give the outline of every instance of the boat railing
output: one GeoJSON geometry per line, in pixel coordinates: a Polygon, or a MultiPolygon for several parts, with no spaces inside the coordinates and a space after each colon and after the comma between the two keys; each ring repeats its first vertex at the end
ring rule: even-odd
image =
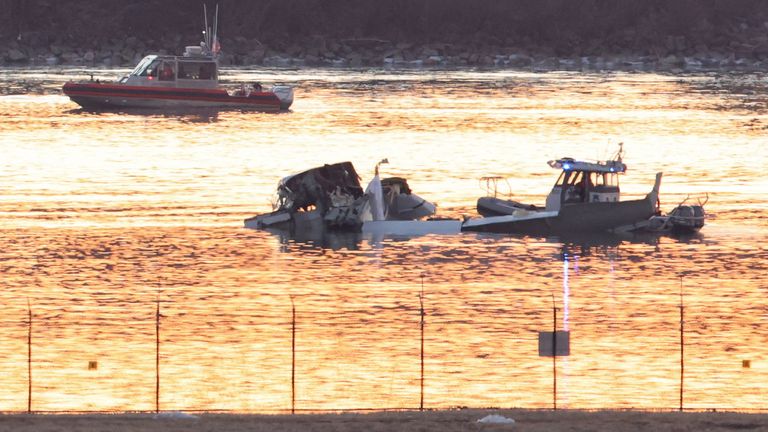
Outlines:
{"type": "Polygon", "coordinates": [[[499,182],[503,181],[506,185],[506,189],[507,193],[505,194],[507,197],[511,196],[511,186],[506,178],[501,176],[484,176],[479,179],[479,183],[481,188],[486,191],[486,196],[490,197],[497,198],[499,194],[499,182]]]}

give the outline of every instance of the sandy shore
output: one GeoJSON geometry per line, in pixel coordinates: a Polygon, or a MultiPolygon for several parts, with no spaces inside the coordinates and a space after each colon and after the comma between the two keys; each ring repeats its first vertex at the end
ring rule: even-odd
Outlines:
{"type": "Polygon", "coordinates": [[[582,411],[476,410],[454,410],[425,412],[390,412],[359,414],[246,415],[236,414],[199,414],[165,413],[159,416],[151,414],[100,414],[72,415],[14,414],[0,415],[0,431],[34,432],[61,431],[104,431],[117,432],[140,431],[217,431],[291,432],[360,431],[444,432],[457,431],[605,431],[768,431],[768,414],[720,413],[682,413],[672,412],[662,413],[611,411],[586,412],[582,411]],[[492,414],[514,419],[514,424],[489,424],[476,421],[492,414]]]}

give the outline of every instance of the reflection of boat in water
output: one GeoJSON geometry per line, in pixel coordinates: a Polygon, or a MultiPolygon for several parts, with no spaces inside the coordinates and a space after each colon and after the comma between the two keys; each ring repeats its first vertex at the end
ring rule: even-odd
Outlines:
{"type": "Polygon", "coordinates": [[[560,176],[549,194],[543,207],[491,196],[478,199],[477,210],[484,217],[465,221],[461,230],[468,231],[546,235],[562,233],[599,232],[628,232],[641,230],[663,232],[689,231],[694,232],[703,226],[703,204],[696,206],[680,206],[667,215],[661,215],[658,205],[662,173],[657,173],[653,188],[643,199],[620,201],[619,175],[625,173],[627,167],[622,161],[622,146],[614,159],[597,163],[578,161],[568,157],[548,162],[550,166],[561,170],[560,176]]]}
{"type": "Polygon", "coordinates": [[[413,193],[405,178],[397,177],[380,179],[377,165],[375,174],[365,191],[361,187],[358,174],[351,162],[342,162],[311,169],[282,179],[278,184],[276,201],[272,212],[258,215],[245,220],[245,227],[274,230],[285,230],[300,236],[306,236],[312,233],[328,230],[349,231],[376,234],[415,235],[430,233],[437,230],[459,233],[460,224],[458,220],[445,221],[435,220],[425,226],[426,221],[419,221],[435,214],[437,206],[413,193]]]}
{"type": "Polygon", "coordinates": [[[293,101],[293,89],[289,86],[277,85],[268,90],[262,89],[260,83],[228,90],[219,86],[218,61],[219,45],[216,34],[216,18],[212,30],[206,29],[206,40],[198,46],[188,46],[182,56],[159,55],[148,55],[141,60],[131,73],[116,82],[110,83],[96,81],[76,82],[68,82],[64,84],[63,91],[71,100],[88,109],[121,108],[142,108],[163,109],[194,108],[245,109],[263,111],[276,111],[288,109],[293,101]]]}

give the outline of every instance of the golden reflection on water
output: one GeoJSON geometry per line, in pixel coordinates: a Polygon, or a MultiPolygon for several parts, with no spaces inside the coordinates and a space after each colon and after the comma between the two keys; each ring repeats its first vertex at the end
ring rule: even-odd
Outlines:
{"type": "MultiPolygon", "coordinates": [[[[505,72],[270,72],[263,80],[290,82],[299,86],[293,112],[278,115],[232,112],[165,115],[82,112],[60,95],[0,97],[0,188],[0,267],[3,273],[0,366],[0,410],[26,410],[27,297],[33,309],[33,410],[155,409],[155,305],[161,303],[160,407],[164,409],[225,409],[261,411],[290,409],[291,339],[290,295],[297,305],[296,407],[312,409],[417,407],[419,399],[419,292],[424,274],[426,318],[425,404],[432,409],[459,406],[551,407],[552,361],[537,355],[537,332],[552,329],[552,297],[559,308],[557,326],[572,331],[571,356],[558,359],[558,407],[676,408],[679,400],[679,274],[685,274],[685,405],[692,408],[761,408],[766,378],[766,249],[765,110],[756,93],[765,86],[754,76],[663,76],[639,74],[520,74],[505,72]],[[544,239],[470,235],[388,239],[361,238],[354,235],[299,240],[242,229],[242,218],[267,210],[276,180],[295,171],[339,160],[352,160],[366,183],[376,160],[390,158],[384,174],[405,176],[417,194],[438,202],[443,216],[472,214],[481,175],[508,176],[515,197],[540,203],[556,178],[545,160],[566,156],[602,159],[623,140],[630,169],[622,184],[626,196],[642,195],[651,188],[654,172],[663,170],[662,203],[668,209],[687,196],[711,195],[706,208],[717,216],[693,239],[544,239]]],[[[224,75],[234,81],[264,78],[242,69],[224,75]]],[[[52,87],[69,76],[40,75],[52,87]]],[[[40,74],[17,70],[6,81],[40,74]]]]}

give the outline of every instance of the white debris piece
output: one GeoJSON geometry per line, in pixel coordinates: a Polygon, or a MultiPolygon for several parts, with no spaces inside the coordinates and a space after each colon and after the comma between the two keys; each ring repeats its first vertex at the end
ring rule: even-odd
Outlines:
{"type": "Polygon", "coordinates": [[[199,418],[198,416],[178,411],[173,411],[169,412],[165,412],[159,413],[153,416],[154,419],[159,420],[198,420],[199,418]]]}
{"type": "Polygon", "coordinates": [[[476,421],[479,423],[494,424],[514,424],[516,420],[495,414],[491,414],[476,421]]]}

